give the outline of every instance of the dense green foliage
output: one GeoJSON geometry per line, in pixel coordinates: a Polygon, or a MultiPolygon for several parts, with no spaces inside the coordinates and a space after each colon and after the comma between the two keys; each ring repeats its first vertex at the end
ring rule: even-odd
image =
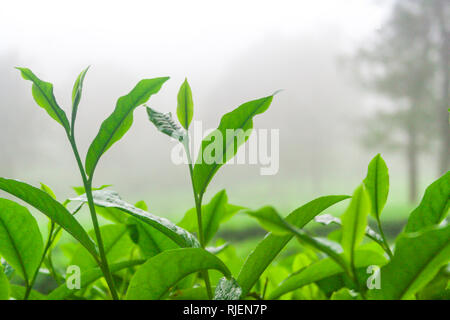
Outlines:
{"type": "Polygon", "coordinates": [[[412,212],[405,228],[395,241],[395,248],[391,246],[384,235],[380,218],[389,194],[389,169],[380,154],[369,163],[367,175],[351,196],[335,195],[320,197],[301,206],[284,217],[271,206],[253,209],[230,203],[225,189],[214,195],[207,204],[203,204],[204,195],[214,176],[224,163],[235,156],[239,147],[248,139],[247,135],[224,135],[227,130],[252,130],[255,116],[266,112],[272,101],[273,95],[247,102],[223,116],[217,129],[204,139],[196,161],[192,162],[188,130],[194,114],[194,100],[187,80],[182,84],[176,101],[179,126],[171,116],[147,107],[148,119],[160,131],[176,139],[184,147],[188,160],[187,169],[191,179],[194,207],[187,210],[183,219],[178,224],[150,213],[146,203],[141,201],[133,205],[123,200],[106,185],[94,189],[92,185],[94,172],[101,156],[131,128],[134,110],[159,91],[168,77],[141,80],[129,94],[119,98],[114,111],[103,123],[83,162],[80,157],[76,143],[74,126],[87,68],[80,74],[74,85],[72,97],[72,116],[70,122],[53,95],[53,85],[41,80],[28,69],[19,68],[24,78],[33,82],[32,93],[37,103],[55,120],[63,126],[78,166],[83,186],[74,188],[77,194],[60,203],[50,188],[43,184],[38,188],[16,180],[0,178],[0,190],[22,201],[48,217],[48,232],[45,242],[36,221],[27,208],[11,200],[0,198],[0,299],[222,299],[324,299],[341,300],[374,299],[449,299],[450,228],[447,224],[450,189],[450,172],[444,175],[427,189],[420,205],[412,212]],[[221,225],[238,214],[255,218],[268,233],[243,261],[237,256],[233,245],[216,239],[221,225]],[[57,248],[63,231],[73,237],[78,244],[64,249],[70,259],[65,272],[53,265],[52,252],[57,248]],[[220,150],[214,154],[214,161],[200,161],[212,142],[211,137],[219,132],[223,138],[220,150]],[[336,227],[327,237],[316,237],[304,228],[314,222],[336,227]],[[34,287],[38,275],[52,277],[58,285],[49,292],[40,293],[34,287]],[[86,230],[78,221],[76,215],[85,204],[90,208],[93,230],[86,230]],[[328,208],[344,201],[350,202],[340,219],[325,213],[328,208]],[[110,222],[100,227],[98,214],[110,222]],[[370,218],[375,220],[377,231],[367,225],[370,218]],[[297,243],[285,250],[293,239],[297,243]]]}

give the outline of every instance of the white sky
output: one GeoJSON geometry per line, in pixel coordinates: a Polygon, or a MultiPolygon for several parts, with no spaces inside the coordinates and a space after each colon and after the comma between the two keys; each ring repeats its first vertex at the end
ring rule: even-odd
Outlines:
{"type": "Polygon", "coordinates": [[[345,43],[349,45],[374,31],[380,24],[385,12],[375,0],[313,0],[305,1],[271,0],[232,0],[222,1],[204,0],[174,1],[170,0],[150,1],[94,1],[90,0],[62,1],[42,0],[36,1],[10,0],[3,1],[0,13],[0,31],[1,51],[8,50],[19,54],[22,60],[48,67],[60,64],[79,64],[78,69],[86,64],[94,64],[99,61],[130,65],[135,67],[150,60],[165,59],[164,66],[168,61],[174,70],[181,67],[187,71],[191,68],[210,70],[223,68],[229,60],[253,44],[262,41],[267,34],[287,35],[318,34],[329,29],[338,29],[345,43]]]}

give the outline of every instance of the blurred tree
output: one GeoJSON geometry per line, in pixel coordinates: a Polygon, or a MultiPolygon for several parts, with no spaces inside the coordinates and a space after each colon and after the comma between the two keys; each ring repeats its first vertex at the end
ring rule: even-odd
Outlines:
{"type": "Polygon", "coordinates": [[[450,163],[450,135],[448,119],[449,89],[449,25],[449,0],[395,0],[390,18],[380,30],[376,41],[369,47],[360,48],[355,60],[362,82],[377,93],[387,98],[391,105],[377,111],[367,124],[367,135],[364,141],[367,146],[372,147],[382,145],[405,151],[408,166],[409,186],[409,200],[413,202],[417,200],[418,160],[420,153],[430,149],[433,139],[440,143],[439,168],[440,173],[447,171],[450,163]]]}

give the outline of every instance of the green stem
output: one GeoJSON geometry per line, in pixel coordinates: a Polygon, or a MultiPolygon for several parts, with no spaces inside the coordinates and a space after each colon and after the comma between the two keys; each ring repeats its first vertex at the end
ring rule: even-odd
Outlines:
{"type": "MultiPolygon", "coordinates": [[[[192,187],[195,202],[197,218],[198,231],[199,241],[202,248],[204,249],[206,245],[205,242],[202,224],[202,203],[203,195],[198,195],[196,191],[193,174],[193,169],[192,160],[189,147],[189,140],[187,134],[183,143],[187,157],[192,187]]],[[[207,293],[209,299],[211,300],[213,297],[210,280],[209,278],[209,274],[207,270],[201,272],[204,279],[207,293]]]]}
{"type": "Polygon", "coordinates": [[[113,279],[110,271],[105,252],[104,247],[97,216],[93,199],[92,192],[92,176],[88,179],[79,154],[74,138],[72,129],[71,136],[68,136],[70,142],[78,165],[83,182],[90,212],[91,218],[93,225],[99,251],[100,257],[100,261],[98,261],[98,257],[95,257],[99,266],[103,273],[106,281],[110,290],[112,296],[114,300],[119,300],[119,298],[115,288],[113,279]]]}
{"type": "Polygon", "coordinates": [[[39,273],[42,263],[43,263],[48,251],[52,244],[52,237],[55,225],[52,221],[47,241],[42,255],[39,263],[36,269],[30,282],[27,284],[25,293],[24,300],[28,300],[30,294],[39,273]]]}
{"type": "Polygon", "coordinates": [[[379,231],[384,243],[385,251],[389,256],[391,260],[393,258],[393,254],[389,246],[389,244],[386,238],[382,228],[381,221],[378,215],[376,218],[376,219],[378,226],[379,231]]]}

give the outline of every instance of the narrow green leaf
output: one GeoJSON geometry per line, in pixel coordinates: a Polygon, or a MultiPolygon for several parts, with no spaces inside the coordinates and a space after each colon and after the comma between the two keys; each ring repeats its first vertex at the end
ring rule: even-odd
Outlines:
{"type": "Polygon", "coordinates": [[[237,282],[234,278],[229,279],[225,278],[221,278],[215,290],[214,300],[239,300],[242,293],[242,289],[239,286],[237,282]]]}
{"type": "Polygon", "coordinates": [[[389,178],[388,169],[386,163],[379,153],[378,155],[374,157],[372,161],[369,163],[367,175],[363,182],[366,188],[366,190],[371,202],[371,213],[374,217],[378,219],[386,203],[389,191],[389,178]]]}
{"type": "MultiPolygon", "coordinates": [[[[344,272],[341,266],[336,263],[335,261],[330,258],[325,258],[310,265],[291,275],[286,279],[270,294],[269,299],[277,299],[283,295],[298,289],[306,285],[310,284],[337,274],[341,274],[344,272]]],[[[355,253],[355,264],[356,268],[366,267],[372,265],[382,266],[386,263],[386,259],[382,256],[372,251],[358,250],[355,253]]]]}
{"type": "MultiPolygon", "coordinates": [[[[103,277],[103,273],[99,267],[95,267],[87,271],[81,271],[81,278],[80,289],[83,290],[93,283],[99,279],[103,277]]],[[[78,290],[69,289],[66,283],[64,283],[52,291],[47,297],[48,300],[62,300],[69,297],[77,292],[78,290]]],[[[130,260],[122,262],[110,264],[110,269],[111,273],[116,273],[124,269],[131,268],[143,264],[146,260],[130,260]]]]}
{"type": "Polygon", "coordinates": [[[82,71],[77,78],[74,84],[72,92],[72,114],[71,123],[72,127],[74,126],[77,114],[79,104],[81,99],[83,86],[84,79],[89,67],[88,67],[82,71]]]}
{"type": "Polygon", "coordinates": [[[167,291],[185,277],[192,273],[212,269],[218,270],[228,278],[230,278],[231,273],[222,261],[204,249],[198,248],[185,248],[166,251],[151,258],[139,268],[132,278],[127,293],[127,300],[155,300],[163,298],[167,291]]]}
{"type": "Polygon", "coordinates": [[[34,74],[30,69],[26,68],[20,68],[16,68],[21,71],[21,74],[24,79],[32,81],[32,94],[34,99],[39,106],[46,110],[48,114],[65,128],[66,132],[69,132],[70,126],[65,112],[61,109],[57,103],[53,93],[53,86],[51,83],[43,81],[38,78],[34,74]]]}
{"type": "Polygon", "coordinates": [[[92,255],[97,256],[97,251],[95,243],[91,239],[83,228],[79,223],[64,206],[55,200],[45,192],[39,189],[20,181],[10,179],[0,178],[0,189],[24,201],[38,210],[50,218],[50,219],[63,228],[83,245],[92,255]]]}
{"type": "Polygon", "coordinates": [[[183,127],[187,130],[190,124],[193,117],[193,103],[192,92],[187,80],[186,78],[179,90],[177,98],[177,116],[179,121],[183,127]]]}
{"type": "MultiPolygon", "coordinates": [[[[198,247],[200,246],[197,239],[192,234],[181,228],[164,218],[156,216],[133,206],[120,199],[117,193],[109,190],[98,190],[93,192],[94,202],[97,206],[109,208],[117,208],[130,215],[133,216],[141,221],[158,230],[167,236],[181,247],[198,247]]],[[[86,196],[84,195],[70,200],[77,201],[87,202],[86,196]]]]}
{"type": "Polygon", "coordinates": [[[203,141],[194,168],[194,181],[195,189],[198,195],[203,195],[208,185],[221,166],[236,155],[238,148],[248,140],[251,131],[253,127],[253,117],[266,111],[269,107],[273,99],[273,95],[259,99],[247,102],[222,117],[218,128],[206,137],[203,141]]]}
{"type": "Polygon", "coordinates": [[[172,117],[171,113],[164,114],[153,109],[149,107],[146,107],[147,112],[149,120],[153,123],[158,130],[159,131],[181,142],[185,139],[186,133],[179,125],[175,123],[172,117]]]}
{"type": "Polygon", "coordinates": [[[367,225],[367,218],[370,209],[369,205],[370,205],[367,193],[362,185],[355,190],[349,206],[344,214],[343,214],[341,219],[342,223],[342,246],[347,257],[351,262],[353,259],[353,254],[356,248],[362,240],[364,236],[367,225]]]}
{"type": "Polygon", "coordinates": [[[28,209],[10,200],[0,198],[0,253],[9,264],[24,278],[27,284],[32,279],[33,275],[37,268],[43,251],[43,241],[36,221],[28,210],[28,209]]]}
{"type": "MultiPolygon", "coordinates": [[[[286,245],[293,237],[293,235],[277,236],[269,233],[257,246],[250,254],[247,258],[240,272],[237,280],[242,289],[243,295],[244,296],[249,292],[264,271],[286,245]]],[[[308,223],[317,215],[331,206],[341,201],[350,198],[347,196],[327,196],[316,199],[293,211],[285,220],[298,228],[302,228],[308,223]]]]}
{"type": "Polygon", "coordinates": [[[397,241],[394,256],[390,263],[385,266],[381,269],[381,290],[373,291],[372,297],[376,299],[398,300],[401,299],[411,299],[416,292],[423,288],[426,284],[432,280],[442,266],[450,262],[450,226],[437,229],[432,229],[422,233],[406,234],[400,235],[397,241]]]}
{"type": "Polygon", "coordinates": [[[86,172],[91,177],[100,158],[113,144],[122,138],[132,125],[133,121],[133,113],[136,108],[144,103],[149,99],[151,95],[156,94],[164,83],[170,78],[164,76],[163,78],[147,79],[141,80],[130,93],[119,98],[114,111],[102,124],[96,137],[93,141],[88,151],[86,158],[86,172]]]}
{"type": "Polygon", "coordinates": [[[0,264],[0,300],[8,300],[10,295],[10,288],[9,281],[3,270],[3,268],[0,264]]]}
{"type": "Polygon", "coordinates": [[[411,213],[404,232],[415,232],[423,230],[425,228],[437,225],[442,222],[448,213],[450,205],[450,171],[434,182],[427,188],[423,197],[418,207],[411,213]]]}

